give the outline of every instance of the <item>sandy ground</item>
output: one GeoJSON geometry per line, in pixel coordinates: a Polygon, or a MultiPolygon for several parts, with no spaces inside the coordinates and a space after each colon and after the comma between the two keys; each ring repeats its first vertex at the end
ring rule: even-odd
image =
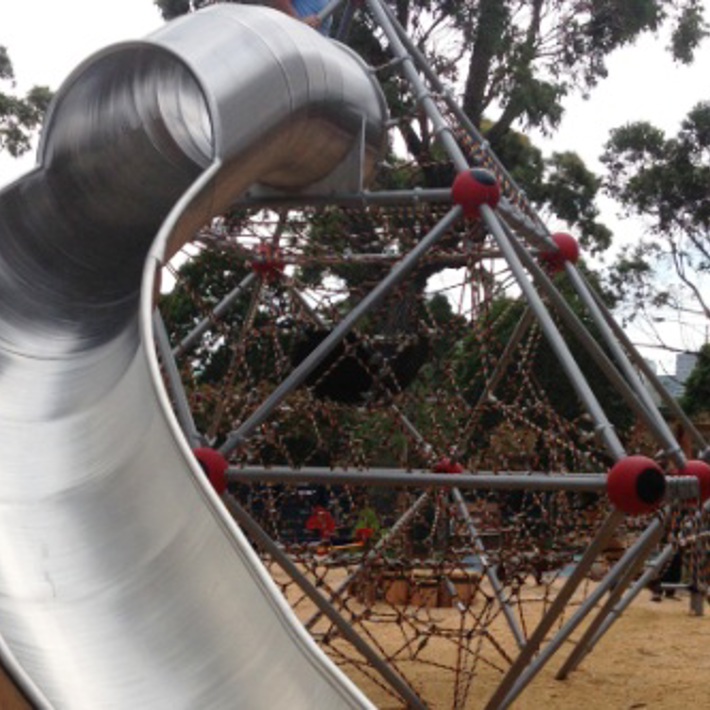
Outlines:
{"type": "MultiPolygon", "coordinates": [[[[567,710],[571,708],[603,708],[624,710],[710,708],[710,690],[707,673],[710,669],[710,616],[690,616],[688,597],[656,603],[650,601],[650,595],[644,591],[610,630],[574,673],[562,682],[553,678],[572,646],[563,647],[513,705],[514,710],[567,710]]],[[[435,668],[423,667],[412,671],[411,680],[432,708],[453,708],[450,686],[435,668]]],[[[501,676],[482,669],[480,675],[474,678],[465,708],[483,708],[501,676]]],[[[353,676],[358,680],[378,707],[389,710],[404,707],[380,689],[353,676]]]]}
{"type": "MultiPolygon", "coordinates": [[[[516,710],[566,710],[573,708],[623,710],[710,708],[710,689],[706,674],[710,669],[710,606],[705,616],[690,615],[689,595],[682,593],[675,599],[653,602],[648,591],[644,590],[574,672],[565,681],[555,680],[555,675],[585,628],[580,628],[522,693],[512,707],[516,710]]],[[[408,606],[402,616],[411,615],[419,630],[436,627],[437,631],[421,649],[422,637],[414,633],[413,647],[418,661],[402,660],[399,667],[409,683],[433,709],[458,708],[483,709],[511,663],[502,656],[516,657],[516,644],[501,613],[484,624],[494,641],[482,637],[470,644],[470,658],[478,658],[473,667],[469,662],[470,685],[464,702],[455,703],[456,667],[462,668],[459,644],[446,638],[446,630],[460,631],[462,616],[455,608],[414,610],[408,606]]],[[[380,653],[394,654],[413,636],[407,633],[407,622],[392,617],[393,607],[379,602],[369,605],[359,605],[350,600],[350,609],[356,613],[371,610],[382,615],[379,623],[364,623],[365,637],[371,631],[369,642],[380,653]]],[[[375,674],[368,677],[350,663],[342,664],[342,668],[381,710],[394,710],[405,707],[403,702],[391,693],[375,674]]],[[[526,605],[525,618],[528,634],[536,627],[542,607],[532,603],[526,605]]],[[[301,619],[310,619],[314,609],[306,599],[294,607],[301,619]]],[[[336,640],[329,644],[331,656],[337,657],[339,652],[347,653],[345,646],[336,640]]],[[[537,588],[531,584],[529,591],[533,596],[537,588]]],[[[407,656],[406,652],[398,654],[401,660],[407,656]]],[[[315,630],[327,628],[320,623],[315,630]]]]}

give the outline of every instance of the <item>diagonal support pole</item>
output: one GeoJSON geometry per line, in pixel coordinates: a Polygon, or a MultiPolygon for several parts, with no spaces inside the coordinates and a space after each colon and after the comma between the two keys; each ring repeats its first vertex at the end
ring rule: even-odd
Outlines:
{"type": "Polygon", "coordinates": [[[286,397],[303,383],[314,369],[323,361],[351,330],[359,319],[380,303],[381,300],[411,272],[422,255],[438,242],[461,216],[463,211],[460,206],[451,209],[430,231],[401,261],[394,265],[389,274],[342,319],[331,332],[276,388],[255,412],[235,431],[231,433],[220,449],[221,454],[226,455],[239,446],[265,421],[286,397]]]}

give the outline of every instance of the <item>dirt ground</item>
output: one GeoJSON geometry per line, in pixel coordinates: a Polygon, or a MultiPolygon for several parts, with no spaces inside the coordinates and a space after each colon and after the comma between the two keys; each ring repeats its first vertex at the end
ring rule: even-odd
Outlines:
{"type": "MultiPolygon", "coordinates": [[[[572,708],[622,710],[664,710],[696,708],[710,708],[710,688],[705,674],[710,670],[710,611],[703,617],[690,615],[688,596],[659,603],[652,602],[648,593],[644,591],[609,631],[574,673],[564,682],[553,678],[572,647],[563,647],[513,705],[514,710],[568,710],[572,708]]],[[[413,668],[411,677],[432,708],[452,708],[451,690],[434,669],[423,667],[418,671],[413,668]]],[[[466,708],[483,708],[501,675],[489,675],[484,671],[473,681],[466,708]]],[[[357,678],[370,698],[383,710],[401,708],[402,704],[372,684],[357,678]]]]}

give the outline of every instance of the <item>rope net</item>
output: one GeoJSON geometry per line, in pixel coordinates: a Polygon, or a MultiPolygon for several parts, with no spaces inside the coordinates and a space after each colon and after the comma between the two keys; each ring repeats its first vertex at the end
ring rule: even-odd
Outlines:
{"type": "MultiPolygon", "coordinates": [[[[583,475],[606,471],[611,461],[595,440],[594,429],[536,324],[526,319],[526,308],[509,270],[477,222],[462,222],[421,259],[408,277],[362,317],[343,340],[229,457],[235,469],[434,472],[453,477],[461,470],[505,476],[508,472],[583,475]]],[[[430,707],[478,707],[498,684],[610,511],[605,495],[593,492],[468,490],[326,483],[244,482],[235,477],[228,490],[289,557],[304,576],[386,664],[395,670],[430,707]]],[[[449,206],[414,201],[403,206],[309,207],[276,210],[244,209],[214,221],[165,269],[160,309],[181,369],[182,382],[197,428],[209,445],[218,448],[390,270],[439,220],[449,206]],[[204,318],[210,326],[189,346],[180,345],[204,318]],[[231,292],[229,308],[218,307],[231,292]]],[[[255,545],[283,594],[318,643],[380,707],[401,707],[397,694],[277,562],[255,545]]],[[[629,453],[649,453],[654,446],[584,352],[569,342],[629,453]]],[[[550,633],[558,630],[650,520],[630,517],[606,546],[550,633]]],[[[673,529],[678,531],[693,514],[675,512],[673,529]]],[[[693,557],[697,578],[704,578],[706,562],[693,557]]],[[[692,534],[705,546],[695,521],[692,534]]]]}

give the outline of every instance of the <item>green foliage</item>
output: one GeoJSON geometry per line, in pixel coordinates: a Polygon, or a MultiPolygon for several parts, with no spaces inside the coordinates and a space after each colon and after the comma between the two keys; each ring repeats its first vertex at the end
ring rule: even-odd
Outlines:
{"type": "Polygon", "coordinates": [[[691,416],[706,412],[710,412],[710,344],[705,344],[700,350],[698,354],[698,359],[695,366],[685,384],[685,390],[681,401],[681,405],[686,412],[691,416]]]}
{"type": "MultiPolygon", "coordinates": [[[[0,150],[7,150],[13,157],[17,157],[31,148],[31,141],[35,131],[41,123],[52,96],[51,91],[46,87],[39,86],[31,88],[23,98],[12,93],[0,91],[0,150]]],[[[0,46],[0,81],[8,82],[13,89],[14,75],[12,63],[5,47],[0,46]]]]}
{"type": "Polygon", "coordinates": [[[629,213],[641,215],[648,225],[648,235],[637,244],[624,250],[612,276],[612,284],[618,287],[621,295],[632,300],[638,308],[670,304],[682,310],[682,301],[689,298],[706,318],[710,318],[710,304],[698,279],[710,273],[710,243],[707,237],[710,226],[710,102],[701,102],[694,107],[683,121],[677,135],[668,137],[663,131],[646,122],[633,123],[616,129],[612,132],[601,159],[607,168],[606,191],[623,205],[629,213]],[[675,273],[677,284],[669,284],[655,278],[658,272],[675,273]]]}

